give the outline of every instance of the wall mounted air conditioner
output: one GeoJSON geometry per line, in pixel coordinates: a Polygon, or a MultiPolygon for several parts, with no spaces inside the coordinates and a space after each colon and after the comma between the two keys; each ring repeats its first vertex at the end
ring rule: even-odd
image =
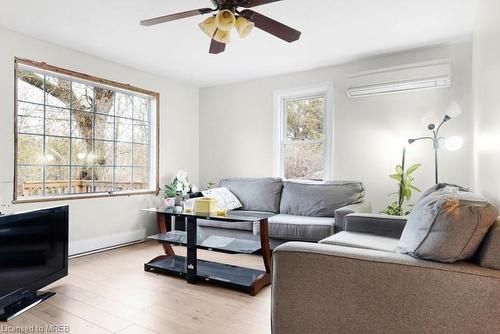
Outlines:
{"type": "Polygon", "coordinates": [[[351,98],[405,92],[425,89],[444,88],[449,88],[451,85],[451,68],[450,59],[442,60],[395,67],[360,73],[348,76],[346,83],[346,88],[347,95],[351,98]]]}

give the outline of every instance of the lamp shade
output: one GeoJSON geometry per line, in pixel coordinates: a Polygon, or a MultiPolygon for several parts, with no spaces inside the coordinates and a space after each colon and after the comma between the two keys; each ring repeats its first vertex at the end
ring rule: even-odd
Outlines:
{"type": "Polygon", "coordinates": [[[222,10],[217,14],[215,18],[215,22],[219,30],[226,31],[226,32],[231,30],[231,29],[235,27],[236,22],[236,18],[234,14],[229,10],[225,9],[227,10],[222,10]]]}
{"type": "Polygon", "coordinates": [[[463,145],[463,140],[461,137],[457,136],[453,136],[446,139],[445,144],[446,148],[450,151],[456,151],[460,149],[463,145]]]}
{"type": "Polygon", "coordinates": [[[215,40],[218,42],[226,44],[230,43],[230,33],[229,31],[225,31],[218,29],[213,37],[214,41],[215,40]]]}
{"type": "Polygon", "coordinates": [[[215,17],[213,16],[211,16],[199,24],[200,29],[209,37],[212,38],[214,35],[217,29],[217,25],[215,21],[215,17]]]}
{"type": "Polygon", "coordinates": [[[454,101],[450,103],[446,110],[446,115],[451,118],[455,118],[461,115],[462,114],[462,110],[457,102],[454,101]]]}
{"type": "Polygon", "coordinates": [[[239,16],[236,20],[236,29],[238,32],[241,38],[244,38],[248,36],[253,29],[255,25],[254,23],[250,21],[243,17],[239,16]]]}

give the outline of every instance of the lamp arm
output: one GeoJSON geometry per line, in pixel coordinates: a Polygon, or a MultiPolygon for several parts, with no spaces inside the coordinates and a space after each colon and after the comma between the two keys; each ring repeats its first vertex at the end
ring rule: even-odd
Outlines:
{"type": "Polygon", "coordinates": [[[414,139],[409,139],[413,142],[412,143],[417,141],[422,140],[428,139],[434,141],[434,138],[430,137],[419,137],[414,139]]]}
{"type": "Polygon", "coordinates": [[[449,120],[449,117],[447,120],[446,116],[441,123],[439,125],[435,131],[436,135],[439,133],[440,129],[443,125],[443,124],[449,120]]]}

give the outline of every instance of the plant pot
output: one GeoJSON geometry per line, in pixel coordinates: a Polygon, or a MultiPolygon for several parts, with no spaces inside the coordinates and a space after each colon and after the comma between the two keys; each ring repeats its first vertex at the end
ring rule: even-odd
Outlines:
{"type": "Polygon", "coordinates": [[[171,208],[175,206],[176,202],[176,198],[174,197],[167,197],[169,198],[164,198],[164,207],[167,208],[171,208]]]}
{"type": "Polygon", "coordinates": [[[175,198],[175,206],[182,206],[182,203],[188,198],[190,197],[186,195],[187,196],[181,195],[177,195],[175,198]]]}

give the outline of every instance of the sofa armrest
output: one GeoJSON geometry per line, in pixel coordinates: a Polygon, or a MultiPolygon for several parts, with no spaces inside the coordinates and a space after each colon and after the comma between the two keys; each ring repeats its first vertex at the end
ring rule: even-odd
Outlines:
{"type": "Polygon", "coordinates": [[[382,214],[349,214],[344,219],[345,231],[351,232],[364,233],[388,237],[395,238],[400,238],[407,221],[408,217],[404,216],[393,216],[382,214]]]}
{"type": "Polygon", "coordinates": [[[480,267],[470,263],[445,264],[416,259],[408,255],[330,245],[291,242],[278,247],[274,252],[272,302],[272,329],[274,334],[315,333],[500,333],[500,272],[480,267]]]}
{"type": "Polygon", "coordinates": [[[344,219],[348,214],[357,213],[371,213],[372,211],[371,203],[368,201],[363,201],[358,203],[353,204],[340,208],[335,211],[335,225],[336,231],[343,230],[345,229],[344,219]]]}

